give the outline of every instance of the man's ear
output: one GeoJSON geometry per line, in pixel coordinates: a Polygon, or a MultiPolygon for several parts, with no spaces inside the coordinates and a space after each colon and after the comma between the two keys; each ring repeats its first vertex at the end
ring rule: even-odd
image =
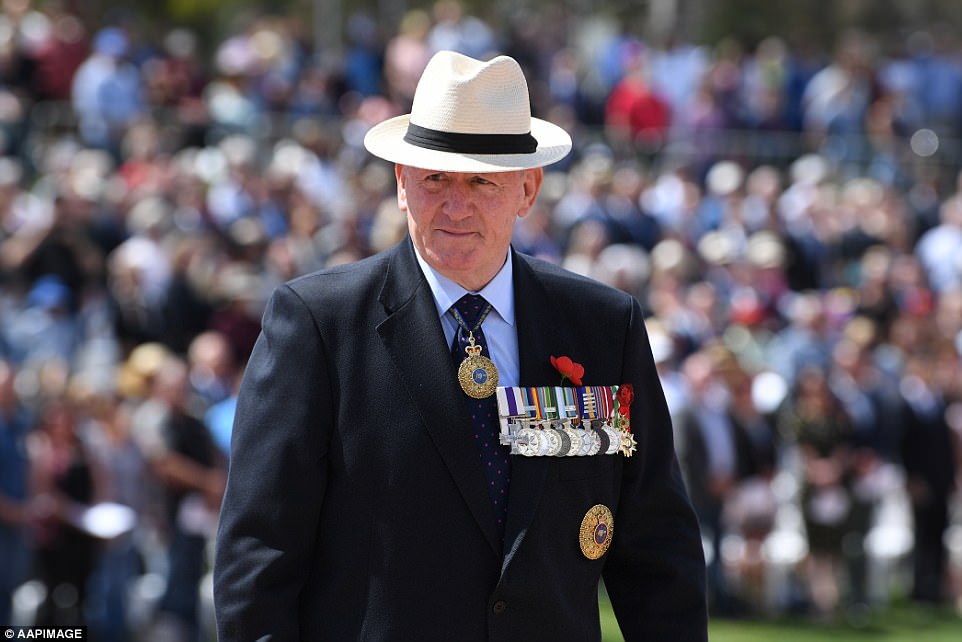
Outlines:
{"type": "Polygon", "coordinates": [[[400,164],[395,164],[395,170],[397,193],[397,200],[399,209],[406,214],[408,212],[406,192],[406,176],[405,167],[400,164]]]}
{"type": "Polygon", "coordinates": [[[535,203],[543,182],[544,174],[543,168],[540,167],[532,169],[524,170],[523,186],[524,194],[524,200],[522,206],[519,210],[517,216],[521,218],[527,215],[535,203]]]}

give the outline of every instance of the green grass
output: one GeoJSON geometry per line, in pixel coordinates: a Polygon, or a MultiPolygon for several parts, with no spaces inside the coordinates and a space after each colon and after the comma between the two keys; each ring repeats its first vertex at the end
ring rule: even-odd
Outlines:
{"type": "MultiPolygon", "coordinates": [[[[863,626],[855,626],[844,621],[832,623],[819,623],[808,619],[788,618],[773,620],[713,620],[709,628],[709,642],[802,642],[830,640],[834,642],[878,641],[883,642],[962,642],[962,615],[951,609],[933,609],[907,605],[895,605],[870,616],[863,626]]],[[[624,642],[606,597],[602,594],[601,603],[603,642],[624,642]]]]}

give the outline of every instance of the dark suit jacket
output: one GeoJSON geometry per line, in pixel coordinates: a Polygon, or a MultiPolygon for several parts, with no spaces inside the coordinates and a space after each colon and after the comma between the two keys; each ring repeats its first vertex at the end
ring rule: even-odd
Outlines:
{"type": "Polygon", "coordinates": [[[637,301],[625,294],[513,252],[521,383],[525,385],[558,385],[560,377],[548,357],[566,355],[585,365],[585,385],[635,384],[632,423],[639,447],[635,457],[514,458],[504,543],[500,542],[461,391],[431,293],[408,239],[389,251],[365,260],[296,279],[273,293],[242,385],[234,429],[229,480],[218,534],[215,567],[215,594],[220,640],[374,640],[467,642],[477,640],[599,640],[597,589],[603,575],[626,640],[706,640],[704,565],[699,533],[674,456],[670,423],[637,301]],[[615,514],[612,547],[600,560],[588,560],[579,548],[579,527],[589,507],[605,503],[615,514]]]}

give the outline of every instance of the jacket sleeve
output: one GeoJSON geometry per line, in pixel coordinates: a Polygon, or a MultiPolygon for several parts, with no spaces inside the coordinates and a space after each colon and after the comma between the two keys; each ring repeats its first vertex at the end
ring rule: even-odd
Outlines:
{"type": "Polygon", "coordinates": [[[633,383],[635,395],[631,408],[631,427],[638,443],[637,453],[625,461],[611,550],[606,561],[603,575],[613,608],[626,642],[649,640],[672,640],[678,642],[698,642],[707,640],[707,614],[705,565],[699,528],[686,491],[674,449],[671,421],[651,352],[640,306],[636,300],[631,299],[624,363],[623,382],[633,383]]]}
{"type": "Polygon", "coordinates": [[[293,290],[284,285],[274,292],[265,312],[261,332],[252,353],[241,385],[232,435],[228,481],[217,534],[214,569],[214,597],[219,640],[298,640],[298,596],[310,571],[318,521],[325,494],[329,442],[333,423],[332,396],[324,346],[309,309],[293,290]]]}

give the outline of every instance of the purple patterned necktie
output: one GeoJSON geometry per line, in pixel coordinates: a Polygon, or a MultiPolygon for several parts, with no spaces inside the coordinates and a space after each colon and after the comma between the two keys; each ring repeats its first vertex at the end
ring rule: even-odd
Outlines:
{"type": "MultiPolygon", "coordinates": [[[[499,531],[503,534],[507,506],[508,488],[510,481],[510,463],[509,448],[499,444],[499,426],[495,394],[483,399],[475,399],[464,393],[463,398],[468,410],[474,430],[474,438],[478,445],[481,461],[487,477],[488,489],[493,505],[499,531]]],[[[482,356],[491,357],[479,320],[489,306],[488,302],[479,295],[466,294],[453,305],[451,310],[457,310],[456,320],[461,316],[452,345],[452,355],[457,366],[466,358],[465,348],[469,345],[469,329],[473,335],[476,344],[483,348],[482,356]]]]}

